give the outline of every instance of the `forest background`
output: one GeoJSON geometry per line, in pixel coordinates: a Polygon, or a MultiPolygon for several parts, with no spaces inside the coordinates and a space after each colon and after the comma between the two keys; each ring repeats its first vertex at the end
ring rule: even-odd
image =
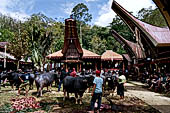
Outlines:
{"type": "MultiPolygon", "coordinates": [[[[46,64],[48,61],[46,58],[46,56],[63,48],[64,40],[65,26],[64,22],[58,21],[56,19],[50,18],[45,15],[41,13],[36,14],[32,14],[30,18],[25,19],[25,21],[21,21],[10,17],[5,15],[0,14],[0,42],[10,42],[6,50],[11,54],[17,59],[17,64],[19,68],[19,62],[22,58],[26,59],[31,58],[33,65],[38,68],[46,64]]],[[[107,50],[112,50],[117,53],[122,54],[127,53],[124,49],[114,38],[110,32],[113,29],[126,39],[133,42],[136,42],[136,40],[132,33],[126,24],[121,20],[119,16],[116,15],[113,20],[108,26],[104,27],[99,26],[95,25],[90,25],[89,23],[93,17],[93,15],[89,14],[89,10],[87,6],[82,3],[78,3],[72,10],[70,17],[76,19],[77,23],[77,30],[79,37],[80,42],[83,48],[84,48],[100,55],[107,50]]],[[[153,9],[152,6],[148,8],[143,8],[137,13],[136,18],[137,18],[145,22],[156,26],[163,27],[167,27],[166,23],[158,8],[153,9]]],[[[130,12],[131,14],[134,12],[130,12]]]]}

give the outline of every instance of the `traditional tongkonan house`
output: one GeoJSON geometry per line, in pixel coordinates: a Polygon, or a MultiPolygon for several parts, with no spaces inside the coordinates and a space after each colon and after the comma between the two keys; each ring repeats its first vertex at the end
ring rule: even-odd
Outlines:
{"type": "Polygon", "coordinates": [[[149,62],[155,65],[155,69],[156,68],[160,66],[162,69],[162,65],[165,69],[166,67],[166,71],[170,71],[170,63],[169,65],[170,59],[170,32],[169,28],[163,28],[151,25],[141,21],[136,18],[132,15],[126,10],[121,6],[114,0],[112,4],[112,8],[128,26],[133,33],[136,38],[137,43],[138,45],[142,50],[143,53],[144,51],[146,58],[142,61],[145,62],[149,62]]]}
{"type": "Polygon", "coordinates": [[[109,69],[113,69],[120,68],[120,65],[122,65],[122,67],[124,66],[120,63],[122,63],[123,59],[122,55],[118,54],[119,53],[114,52],[111,50],[106,50],[106,52],[104,52],[101,56],[101,68],[106,69],[104,68],[109,69]]]}
{"type": "Polygon", "coordinates": [[[114,30],[112,30],[112,34],[115,39],[121,44],[126,51],[128,55],[128,56],[131,58],[127,60],[133,61],[131,63],[131,65],[136,64],[139,62],[140,64],[145,57],[146,59],[145,53],[139,45],[138,43],[135,43],[127,40],[120,35],[114,30]]]}
{"type": "MultiPolygon", "coordinates": [[[[138,68],[142,63],[143,65],[143,60],[146,58],[145,53],[139,45],[138,43],[135,43],[127,40],[117,33],[116,31],[112,30],[112,34],[115,39],[121,44],[126,51],[127,53],[126,55],[122,55],[124,59],[123,60],[123,70],[127,69],[132,71],[130,72],[133,73],[134,73],[133,71],[139,71],[138,68]]],[[[135,76],[137,75],[132,75],[135,76]]]]}
{"type": "Polygon", "coordinates": [[[66,68],[70,68],[72,69],[73,67],[76,68],[77,71],[84,69],[82,68],[91,69],[95,69],[100,68],[100,62],[101,56],[97,54],[82,48],[80,44],[77,32],[76,23],[77,22],[73,19],[70,18],[65,20],[65,31],[64,44],[63,49],[51,54],[46,57],[56,63],[64,63],[64,64],[66,68]]]}

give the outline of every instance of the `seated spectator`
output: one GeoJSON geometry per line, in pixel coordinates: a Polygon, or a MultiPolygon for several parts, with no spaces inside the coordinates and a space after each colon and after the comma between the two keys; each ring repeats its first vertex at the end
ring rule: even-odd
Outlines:
{"type": "Polygon", "coordinates": [[[165,92],[169,92],[170,90],[170,74],[168,72],[167,76],[166,81],[164,88],[165,88],[165,92]]]}

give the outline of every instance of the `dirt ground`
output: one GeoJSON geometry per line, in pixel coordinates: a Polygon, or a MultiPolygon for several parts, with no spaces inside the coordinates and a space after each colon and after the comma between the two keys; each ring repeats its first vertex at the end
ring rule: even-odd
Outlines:
{"type": "Polygon", "coordinates": [[[153,107],[163,113],[170,113],[170,98],[165,96],[165,94],[163,93],[157,93],[153,91],[148,90],[145,85],[139,82],[137,82],[131,81],[130,83],[126,83],[126,88],[129,90],[125,93],[129,95],[130,95],[134,97],[134,96],[139,98],[140,99],[153,107]]]}
{"type": "MultiPolygon", "coordinates": [[[[83,104],[81,105],[76,105],[75,103],[75,99],[73,93],[70,97],[70,98],[63,101],[63,92],[57,92],[57,88],[55,87],[52,88],[52,92],[47,92],[45,87],[44,89],[42,97],[37,97],[36,94],[36,89],[29,91],[29,97],[32,96],[36,98],[36,101],[40,102],[40,105],[41,107],[37,109],[25,109],[21,111],[18,111],[12,108],[11,101],[12,98],[19,98],[24,97],[24,93],[19,96],[17,96],[17,91],[11,91],[11,87],[2,88],[4,87],[2,87],[0,95],[0,113],[87,113],[87,112],[89,109],[90,101],[91,97],[90,93],[85,93],[83,97],[83,104]]],[[[154,108],[146,103],[140,99],[134,96],[129,93],[125,92],[125,100],[121,100],[120,101],[119,96],[110,94],[110,96],[108,92],[106,92],[102,99],[101,113],[108,113],[106,112],[115,113],[119,112],[124,113],[159,113],[159,111],[154,108]]]]}

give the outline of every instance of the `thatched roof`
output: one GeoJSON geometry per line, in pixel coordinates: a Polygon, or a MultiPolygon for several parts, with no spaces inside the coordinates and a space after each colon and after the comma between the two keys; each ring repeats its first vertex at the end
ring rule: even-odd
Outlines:
{"type": "Polygon", "coordinates": [[[122,55],[118,54],[119,53],[114,52],[111,50],[105,50],[107,51],[103,53],[101,57],[101,60],[123,60],[123,59],[122,55]]]}
{"type": "MultiPolygon", "coordinates": [[[[83,52],[83,54],[82,58],[85,59],[100,59],[101,57],[101,56],[88,50],[82,48],[83,52]]],[[[59,59],[63,57],[63,55],[61,51],[63,50],[60,50],[47,56],[47,58],[52,59],[59,59]]]]}
{"type": "Polygon", "coordinates": [[[47,58],[51,59],[52,57],[52,59],[55,58],[55,59],[63,57],[63,54],[60,52],[63,50],[60,50],[58,51],[48,55],[47,58]]]}
{"type": "Polygon", "coordinates": [[[86,59],[87,58],[97,58],[97,59],[101,58],[101,56],[95,53],[90,51],[83,48],[82,51],[83,49],[83,54],[82,58],[86,59]]]}

